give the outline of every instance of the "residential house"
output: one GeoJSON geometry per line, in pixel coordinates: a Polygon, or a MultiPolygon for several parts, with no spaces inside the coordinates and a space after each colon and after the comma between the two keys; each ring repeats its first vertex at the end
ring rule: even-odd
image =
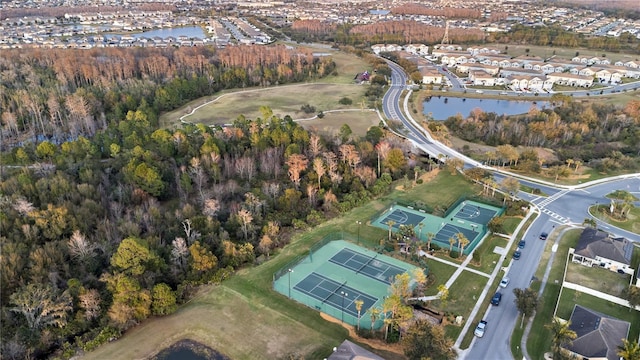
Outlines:
{"type": "Polygon", "coordinates": [[[472,81],[473,85],[488,86],[495,86],[495,79],[493,76],[486,72],[481,70],[475,70],[473,71],[469,71],[469,80],[472,81]]]}
{"type": "Polygon", "coordinates": [[[584,67],[586,68],[578,69],[578,75],[587,76],[591,76],[591,77],[595,76],[596,71],[595,70],[595,69],[588,67],[584,67]]]}
{"type": "Polygon", "coordinates": [[[333,352],[327,358],[327,360],[349,360],[353,359],[372,360],[384,360],[383,358],[363,348],[348,340],[345,340],[340,346],[336,347],[333,352]]]}
{"type": "Polygon", "coordinates": [[[465,64],[460,64],[456,66],[457,71],[461,73],[468,73],[472,71],[483,71],[489,74],[489,75],[496,76],[500,71],[499,67],[495,66],[481,64],[473,63],[469,63],[465,64]]]}
{"type": "Polygon", "coordinates": [[[628,61],[624,63],[623,62],[623,66],[633,68],[635,69],[640,68],[640,62],[638,61],[628,61]]]}
{"type": "Polygon", "coordinates": [[[424,55],[428,54],[428,46],[423,44],[410,44],[405,46],[405,50],[410,53],[416,55],[424,55]]]}
{"type": "Polygon", "coordinates": [[[566,73],[556,73],[552,74],[548,74],[547,77],[555,83],[560,85],[564,85],[578,87],[592,87],[593,85],[594,78],[590,76],[584,76],[576,74],[566,73]]]}
{"type": "Polygon", "coordinates": [[[430,67],[423,67],[419,69],[419,70],[422,76],[422,83],[425,84],[442,84],[442,74],[439,73],[437,69],[430,67]]]}
{"type": "Polygon", "coordinates": [[[631,260],[633,252],[633,243],[627,239],[623,238],[613,238],[608,233],[588,227],[583,230],[575,249],[571,248],[570,251],[572,262],[592,267],[598,266],[613,271],[623,274],[633,275],[634,271],[631,265],[631,260]]]}
{"type": "Polygon", "coordinates": [[[506,79],[507,86],[512,89],[516,91],[522,90],[531,91],[537,91],[545,89],[551,89],[554,83],[550,81],[544,75],[540,76],[516,75],[509,75],[506,79]]]}
{"type": "Polygon", "coordinates": [[[577,337],[568,344],[563,347],[580,359],[597,359],[618,360],[621,358],[617,354],[618,346],[622,345],[622,339],[627,339],[630,327],[630,323],[597,312],[579,305],[575,305],[571,315],[569,328],[575,332],[577,337]]]}
{"type": "Polygon", "coordinates": [[[607,69],[598,69],[600,70],[596,71],[595,76],[601,83],[607,83],[616,84],[620,82],[623,76],[622,73],[616,71],[612,71],[607,69]]]}
{"type": "Polygon", "coordinates": [[[542,77],[545,75],[541,72],[543,71],[538,71],[530,69],[518,68],[504,68],[500,70],[500,76],[503,77],[507,77],[511,75],[515,75],[536,76],[542,77]]]}

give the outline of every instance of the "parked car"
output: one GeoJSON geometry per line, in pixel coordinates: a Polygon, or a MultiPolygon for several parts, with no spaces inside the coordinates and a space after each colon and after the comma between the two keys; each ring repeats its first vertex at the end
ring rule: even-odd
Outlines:
{"type": "Polygon", "coordinates": [[[475,92],[479,94],[482,94],[483,92],[483,90],[476,90],[475,92]]]}
{"type": "Polygon", "coordinates": [[[520,240],[518,244],[518,248],[523,249],[525,248],[526,242],[525,240],[520,240]]]}
{"type": "Polygon", "coordinates": [[[544,232],[542,232],[539,237],[540,240],[546,240],[548,237],[548,233],[544,232]]]}
{"type": "Polygon", "coordinates": [[[477,326],[474,331],[474,335],[481,338],[484,334],[486,328],[487,322],[483,320],[481,320],[479,324],[477,326]]]}
{"type": "Polygon", "coordinates": [[[500,287],[505,288],[506,288],[510,281],[510,278],[505,276],[506,277],[503,277],[499,285],[500,287]]]}
{"type": "Polygon", "coordinates": [[[498,306],[500,302],[502,297],[502,293],[498,292],[496,292],[492,298],[491,300],[491,304],[497,306],[498,306]]]}
{"type": "Polygon", "coordinates": [[[515,260],[519,260],[521,256],[521,252],[520,250],[516,250],[513,254],[513,259],[515,260]]]}

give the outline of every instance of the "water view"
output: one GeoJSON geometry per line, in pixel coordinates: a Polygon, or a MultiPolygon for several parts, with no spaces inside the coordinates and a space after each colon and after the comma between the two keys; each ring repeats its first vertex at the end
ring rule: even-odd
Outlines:
{"type": "Polygon", "coordinates": [[[430,113],[435,120],[444,120],[459,113],[463,116],[469,115],[473,109],[479,108],[486,112],[493,112],[499,115],[513,115],[527,113],[532,105],[540,109],[551,107],[549,101],[526,101],[506,100],[488,99],[466,98],[460,98],[440,96],[435,96],[430,99],[423,102],[424,115],[430,113]]]}
{"type": "Polygon", "coordinates": [[[136,38],[152,38],[157,36],[161,38],[175,37],[176,38],[179,36],[186,36],[189,38],[196,38],[204,39],[206,36],[202,28],[197,26],[191,26],[187,27],[169,28],[153,30],[140,33],[133,34],[132,36],[136,38]]]}

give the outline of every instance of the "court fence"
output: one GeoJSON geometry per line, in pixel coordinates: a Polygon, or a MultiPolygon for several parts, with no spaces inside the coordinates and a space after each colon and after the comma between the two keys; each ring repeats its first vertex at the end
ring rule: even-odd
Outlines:
{"type": "Polygon", "coordinates": [[[273,282],[289,272],[289,269],[293,268],[304,260],[313,255],[313,253],[324,246],[328,243],[332,241],[341,240],[346,240],[352,242],[356,242],[357,238],[350,234],[343,231],[338,232],[333,232],[328,234],[319,241],[310,247],[307,253],[302,254],[296,257],[288,263],[282,267],[273,274],[273,282]]]}

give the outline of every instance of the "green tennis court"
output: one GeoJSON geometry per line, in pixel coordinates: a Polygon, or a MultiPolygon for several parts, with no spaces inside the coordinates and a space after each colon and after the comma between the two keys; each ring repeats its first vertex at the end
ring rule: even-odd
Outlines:
{"type": "Polygon", "coordinates": [[[442,217],[436,216],[419,209],[397,205],[395,205],[371,222],[372,225],[388,230],[390,225],[395,231],[402,225],[409,225],[413,227],[417,238],[424,242],[428,241],[428,234],[433,234],[432,242],[443,248],[450,248],[449,238],[457,241],[453,245],[456,249],[461,247],[457,240],[457,234],[463,234],[470,242],[464,248],[463,254],[467,255],[471,253],[488,232],[487,225],[492,218],[501,214],[504,209],[474,201],[461,199],[442,217]]]}
{"type": "MultiPolygon", "coordinates": [[[[274,276],[273,286],[275,290],[292,299],[354,326],[358,323],[358,315],[357,304],[361,302],[360,319],[366,317],[367,321],[360,321],[360,327],[371,329],[370,315],[366,312],[373,307],[381,309],[385,298],[389,293],[389,287],[396,275],[408,272],[413,278],[413,272],[417,267],[361,247],[344,240],[326,241],[323,246],[311,251],[307,256],[298,259],[279,270],[274,276]]],[[[373,324],[374,328],[380,328],[384,322],[380,319],[373,324]]],[[[411,287],[416,283],[412,279],[411,287]]]]}

